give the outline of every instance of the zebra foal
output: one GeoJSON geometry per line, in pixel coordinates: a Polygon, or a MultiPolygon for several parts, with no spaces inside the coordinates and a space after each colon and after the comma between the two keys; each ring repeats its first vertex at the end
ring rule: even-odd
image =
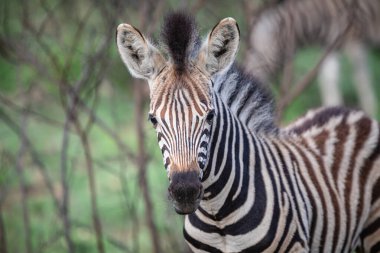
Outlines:
{"type": "Polygon", "coordinates": [[[236,21],[231,18],[222,19],[201,43],[193,18],[183,13],[176,12],[167,16],[163,25],[161,51],[130,24],[121,24],[117,29],[117,45],[122,59],[133,76],[147,80],[150,88],[150,102],[149,119],[155,129],[169,180],[168,195],[177,213],[185,215],[184,236],[193,252],[350,252],[358,248],[365,252],[380,252],[380,124],[360,112],[339,108],[326,108],[313,111],[284,129],[278,129],[274,122],[274,105],[270,94],[251,76],[245,73],[234,64],[239,42],[239,31],[236,21]]]}

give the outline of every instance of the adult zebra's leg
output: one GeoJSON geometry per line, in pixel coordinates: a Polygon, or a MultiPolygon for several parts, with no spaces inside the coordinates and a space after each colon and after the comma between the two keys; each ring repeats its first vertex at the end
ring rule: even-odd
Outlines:
{"type": "Polygon", "coordinates": [[[359,101],[362,108],[365,112],[372,116],[376,116],[377,103],[376,102],[375,92],[372,85],[371,76],[369,69],[368,63],[367,52],[366,48],[363,43],[357,42],[349,42],[346,46],[346,51],[352,65],[353,71],[354,84],[356,88],[358,96],[359,101]]]}
{"type": "Polygon", "coordinates": [[[329,54],[323,63],[320,69],[318,80],[321,96],[322,104],[325,106],[335,106],[343,104],[343,101],[341,93],[339,89],[339,77],[340,73],[339,56],[337,52],[334,52],[329,54]]]}

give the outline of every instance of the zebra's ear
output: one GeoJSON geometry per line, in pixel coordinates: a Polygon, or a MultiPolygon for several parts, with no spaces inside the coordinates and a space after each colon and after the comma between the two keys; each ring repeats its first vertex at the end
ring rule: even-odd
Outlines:
{"type": "Polygon", "coordinates": [[[116,39],[118,50],[123,61],[132,75],[132,76],[143,79],[152,80],[162,68],[165,64],[165,60],[156,47],[153,46],[142,34],[139,30],[128,24],[120,24],[117,29],[116,39]]]}
{"type": "Polygon", "coordinates": [[[213,75],[227,69],[231,66],[235,59],[236,54],[238,50],[240,35],[239,29],[236,21],[232,18],[225,18],[218,23],[212,30],[203,44],[199,56],[199,64],[203,65],[208,73],[212,76],[213,75]]]}

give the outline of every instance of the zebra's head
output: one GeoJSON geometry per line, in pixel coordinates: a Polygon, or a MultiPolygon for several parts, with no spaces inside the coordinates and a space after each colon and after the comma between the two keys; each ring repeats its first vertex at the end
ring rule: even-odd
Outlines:
{"type": "Polygon", "coordinates": [[[184,214],[192,213],[196,210],[203,195],[201,179],[207,163],[209,143],[211,138],[212,125],[216,112],[213,105],[212,80],[216,75],[228,70],[235,58],[239,42],[239,31],[236,21],[231,18],[222,19],[208,35],[206,39],[201,44],[193,19],[186,14],[178,13],[172,13],[165,18],[162,34],[163,47],[167,54],[162,54],[140,31],[128,24],[120,24],[117,29],[117,45],[122,59],[133,76],[147,80],[150,88],[150,104],[149,119],[157,133],[159,145],[163,155],[164,165],[167,171],[170,183],[168,193],[177,213],[184,214]]]}

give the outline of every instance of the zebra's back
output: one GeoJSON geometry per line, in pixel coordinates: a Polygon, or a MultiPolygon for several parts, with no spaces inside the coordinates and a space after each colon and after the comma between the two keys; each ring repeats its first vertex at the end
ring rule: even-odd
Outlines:
{"type": "Polygon", "coordinates": [[[310,201],[309,206],[310,228],[309,243],[313,252],[349,252],[358,246],[362,246],[365,252],[380,252],[380,149],[380,126],[378,122],[369,118],[362,112],[336,107],[332,107],[311,111],[305,116],[281,131],[288,143],[292,143],[291,154],[294,159],[295,168],[298,172],[308,195],[306,199],[310,201]]]}

